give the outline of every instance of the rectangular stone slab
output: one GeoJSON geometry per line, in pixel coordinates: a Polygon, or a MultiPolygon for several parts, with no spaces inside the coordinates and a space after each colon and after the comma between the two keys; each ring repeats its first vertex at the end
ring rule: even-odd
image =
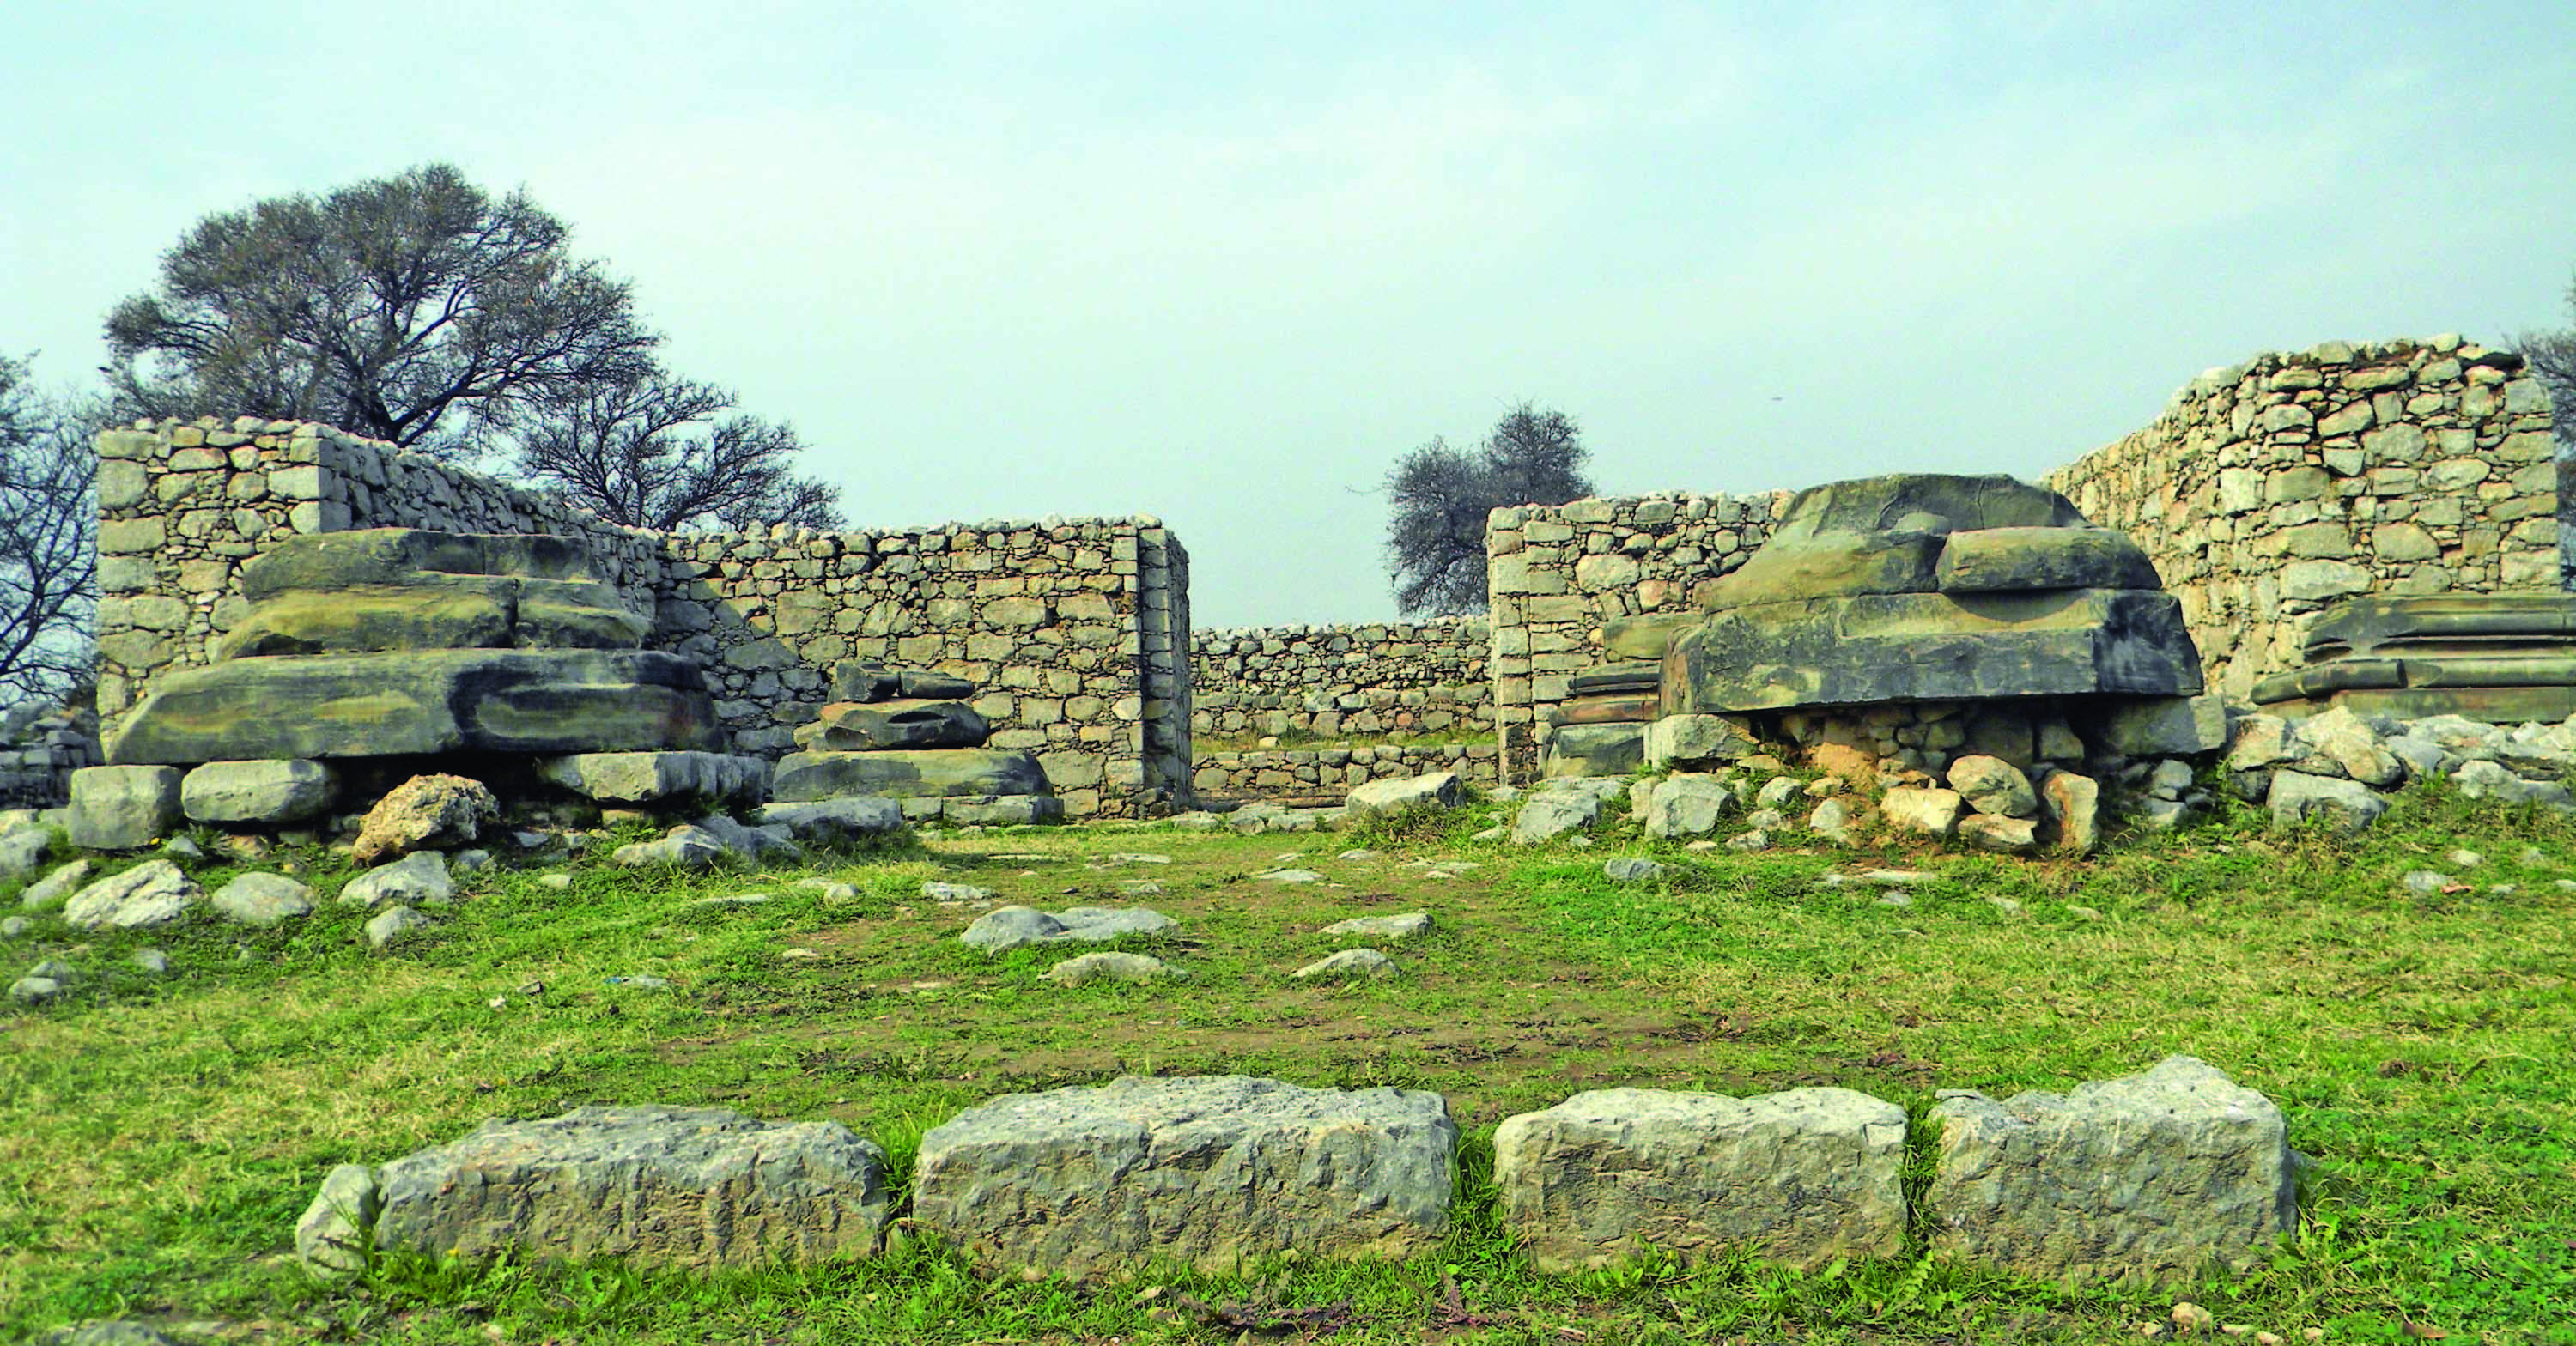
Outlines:
{"type": "Polygon", "coordinates": [[[980,749],[945,749],[856,752],[799,752],[778,762],[771,784],[771,798],[785,803],[858,796],[919,797],[1051,794],[1048,781],[1036,758],[1027,752],[980,749]]]}
{"type": "Polygon", "coordinates": [[[249,759],[403,756],[468,751],[547,753],[721,748],[723,737],[698,669],[678,656],[648,651],[530,651],[486,649],[236,660],[164,674],[108,747],[113,762],[182,764],[249,759]]]}
{"type": "Polygon", "coordinates": [[[1713,614],[1708,623],[1676,637],[1665,660],[1665,713],[1727,713],[1821,705],[1960,700],[2102,693],[2161,696],[2198,694],[2202,686],[2198,654],[2185,628],[2177,599],[2160,591],[2068,590],[2042,593],[1965,595],[1903,594],[1768,604],[1713,614]]]}

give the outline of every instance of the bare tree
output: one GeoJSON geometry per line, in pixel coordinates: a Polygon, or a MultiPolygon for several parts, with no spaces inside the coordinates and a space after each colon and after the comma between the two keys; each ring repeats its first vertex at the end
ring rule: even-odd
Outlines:
{"type": "Polygon", "coordinates": [[[97,418],[31,385],[28,361],[0,357],[0,703],[67,697],[91,677],[95,600],[95,457],[89,441],[97,418]]]}
{"type": "Polygon", "coordinates": [[[641,379],[589,387],[581,395],[538,405],[517,434],[517,471],[530,480],[553,488],[569,501],[616,523],[665,531],[714,524],[742,530],[784,523],[821,528],[839,528],[838,488],[793,475],[789,465],[802,446],[793,428],[744,415],[725,415],[736,403],[728,390],[655,372],[641,379]]]}
{"type": "Polygon", "coordinates": [[[629,285],[566,253],[567,227],[518,190],[495,200],[448,164],[432,164],[313,197],[287,196],[203,218],[162,260],[157,287],[119,303],[106,322],[120,411],[136,415],[259,415],[320,421],[424,451],[454,454],[476,449],[495,414],[538,398],[567,396],[593,384],[642,377],[659,337],[635,320],[629,285]]]}
{"type": "Polygon", "coordinates": [[[1488,602],[1484,535],[1487,516],[1493,508],[1521,504],[1555,504],[1587,495],[1594,489],[1582,470],[1588,455],[1572,418],[1523,402],[1506,413],[1476,450],[1461,450],[1437,437],[1402,456],[1383,483],[1393,505],[1385,544],[1399,612],[1443,614],[1484,611],[1488,602]]]}

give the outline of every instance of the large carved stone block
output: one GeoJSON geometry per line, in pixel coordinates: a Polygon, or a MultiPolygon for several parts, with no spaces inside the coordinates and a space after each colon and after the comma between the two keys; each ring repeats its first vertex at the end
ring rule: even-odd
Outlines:
{"type": "Polygon", "coordinates": [[[799,802],[855,796],[920,797],[988,795],[1010,796],[1050,794],[1047,778],[1035,757],[1029,753],[979,749],[943,749],[870,752],[804,752],[790,755],[778,762],[770,790],[774,801],[799,802]]]}

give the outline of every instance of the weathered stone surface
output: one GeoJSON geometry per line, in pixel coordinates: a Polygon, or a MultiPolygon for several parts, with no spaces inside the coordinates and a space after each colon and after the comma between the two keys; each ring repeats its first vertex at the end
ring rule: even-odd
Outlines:
{"type": "Polygon", "coordinates": [[[888,1215],[883,1151],[834,1122],[761,1122],[722,1108],[586,1107],[545,1120],[489,1123],[456,1142],[387,1163],[375,1174],[380,1206],[371,1234],[374,1246],[479,1262],[499,1257],[538,1262],[616,1257],[639,1267],[751,1267],[781,1262],[812,1264],[875,1253],[888,1215]]]}
{"type": "Polygon", "coordinates": [[[435,923],[427,915],[407,905],[393,905],[369,918],[364,924],[363,933],[370,948],[380,952],[433,927],[435,923]]]}
{"type": "Polygon", "coordinates": [[[338,793],[337,773],[327,764],[316,760],[211,761],[188,772],[180,783],[180,805],[186,818],[200,823],[270,825],[298,822],[319,816],[329,809],[338,793]]]}
{"type": "Polygon", "coordinates": [[[189,907],[204,896],[201,888],[168,860],[154,859],[93,883],[70,898],[63,913],[67,922],[75,927],[129,929],[165,925],[183,918],[189,907]]]}
{"type": "Polygon", "coordinates": [[[1897,474],[1825,484],[1799,492],[1782,511],[1766,545],[1712,587],[1709,606],[1726,606],[1872,594],[1927,593],[1936,589],[1935,569],[1946,538],[1958,532],[1997,528],[2064,528],[2084,525],[2081,515],[2061,496],[2007,477],[1897,474]]]}
{"type": "Polygon", "coordinates": [[[866,661],[842,661],[833,667],[832,695],[836,701],[869,703],[904,698],[927,700],[954,700],[974,696],[976,686],[968,679],[927,669],[895,669],[866,661]]]}
{"type": "Polygon", "coordinates": [[[1998,527],[1951,532],[1935,566],[1934,579],[1941,592],[1953,594],[2063,589],[2160,589],[2162,582],[2149,558],[2131,539],[2116,530],[2087,526],[2051,526],[2043,527],[1998,527]]]}
{"type": "Polygon", "coordinates": [[[1043,979],[1063,986],[1078,986],[1097,981],[1143,982],[1179,978],[1184,975],[1181,971],[1150,955],[1119,951],[1099,951],[1059,962],[1043,974],[1043,979]]]}
{"type": "Polygon", "coordinates": [[[2303,758],[2298,769],[2317,774],[2339,774],[2373,787],[2393,788],[2403,783],[2406,773],[2405,764],[2386,748],[2378,732],[2343,706],[2336,706],[2299,724],[2298,739],[2311,750],[2310,755],[2331,766],[2331,771],[2317,770],[2318,765],[2303,758]]]}
{"type": "Polygon", "coordinates": [[[113,763],[193,763],[208,761],[426,755],[472,752],[528,754],[718,748],[723,738],[698,667],[679,656],[652,651],[458,649],[299,658],[241,659],[165,673],[114,734],[107,750],[113,763]]]}
{"type": "Polygon", "coordinates": [[[1113,909],[1083,906],[1050,913],[1019,906],[999,908],[981,917],[959,936],[961,942],[994,954],[1038,943],[1073,942],[1100,942],[1131,936],[1155,935],[1176,928],[1179,923],[1164,914],[1144,908],[1113,909]]]}
{"type": "Polygon", "coordinates": [[[51,834],[46,828],[23,827],[0,834],[0,881],[13,881],[34,872],[43,863],[51,844],[51,834]]]}
{"type": "Polygon", "coordinates": [[[2013,818],[2036,817],[2037,797],[2028,777],[2012,764],[1995,757],[1971,754],[1955,758],[1946,772],[1950,786],[1959,793],[1974,813],[2013,818]]]}
{"type": "MultiPolygon", "coordinates": [[[[265,927],[312,913],[314,893],[309,887],[283,874],[252,872],[235,877],[214,893],[209,905],[226,918],[238,924],[265,927]]],[[[361,878],[372,878],[392,872],[392,866],[361,878]]]]}
{"type": "Polygon", "coordinates": [[[1711,715],[1670,715],[1657,718],[1647,729],[1644,748],[1644,764],[1650,767],[1675,766],[1688,769],[1735,761],[1763,750],[1742,718],[1711,715]]]}
{"type": "Polygon", "coordinates": [[[451,900],[455,889],[444,857],[436,851],[418,851],[395,862],[362,874],[344,884],[337,897],[337,905],[372,908],[390,903],[435,905],[451,900]]]}
{"type": "Polygon", "coordinates": [[[1026,795],[975,795],[942,797],[938,801],[941,820],[957,825],[1002,826],[1044,825],[1064,822],[1065,812],[1062,800],[1050,795],[1030,794],[1026,795]]]}
{"type": "Polygon", "coordinates": [[[1635,770],[1643,764],[1645,725],[1634,723],[1560,726],[1548,740],[1542,770],[1546,776],[1555,778],[1621,776],[1635,770]]]}
{"type": "Polygon", "coordinates": [[[1564,1272],[1612,1265],[1650,1249],[1693,1262],[1740,1251],[1799,1266],[1815,1267],[1838,1258],[1893,1256],[1902,1246],[1907,1213],[1899,1179],[1907,1132],[1903,1108],[1846,1089],[1808,1088],[1738,1100],[1722,1095],[1628,1088],[1586,1092],[1544,1111],[1507,1118],[1495,1136],[1495,1175],[1507,1221],[1542,1271],[1564,1272]]]}
{"type": "Polygon", "coordinates": [[[1942,1120],[1939,1168],[1929,1192],[1935,1255],[1971,1259],[2033,1277],[2069,1281],[2104,1279],[2184,1280],[2213,1265],[2239,1270],[2262,1263],[2296,1224],[2295,1164],[2281,1112],[2267,1100],[2192,1057],[2175,1056],[2140,1075],[2080,1085],[2064,1096],[2032,1090],[1999,1103],[1974,1092],[1945,1092],[1935,1110],[1942,1120]]]}
{"type": "Polygon", "coordinates": [[[1663,838],[1703,835],[1715,829],[1721,820],[1736,807],[1735,796],[1724,780],[1714,775],[1681,773],[1653,783],[1644,808],[1644,827],[1649,836],[1663,838]]]}
{"type": "Polygon", "coordinates": [[[295,1240],[299,1261],[314,1274],[329,1277],[363,1270],[374,1226],[382,1205],[374,1168],[356,1164],[335,1165],[295,1228],[295,1240]]]}
{"type": "Polygon", "coordinates": [[[2351,780],[2283,769],[2273,772],[2266,799],[2275,824],[2293,826],[2319,819],[2337,834],[2350,836],[2368,828],[2387,810],[2387,802],[2366,786],[2351,780]]]}
{"type": "Polygon", "coordinates": [[[1954,790],[1933,788],[1898,787],[1887,790],[1879,801],[1880,815],[1889,826],[1898,830],[1945,839],[1955,834],[1966,801],[1954,790]]]}
{"type": "Polygon", "coordinates": [[[2132,757],[2187,755],[2219,749],[2227,740],[2227,722],[2222,697],[2215,695],[2157,697],[2126,701],[2112,707],[2102,715],[2095,734],[2102,746],[2113,752],[2132,757]]]}
{"type": "Polygon", "coordinates": [[[46,911],[61,907],[72,894],[88,883],[95,868],[95,861],[83,858],[65,865],[28,887],[22,895],[21,903],[23,910],[46,911]]]}
{"type": "Polygon", "coordinates": [[[904,824],[900,805],[893,798],[851,797],[821,801],[766,804],[754,816],[761,825],[786,825],[799,840],[813,844],[849,844],[889,835],[900,830],[904,824]]]}
{"type": "Polygon", "coordinates": [[[2278,716],[2263,714],[2240,716],[2231,724],[2222,765],[2233,771],[2257,770],[2298,759],[2305,752],[2288,720],[2278,716]]]}
{"type": "Polygon", "coordinates": [[[712,808],[729,802],[756,803],[766,796],[770,772],[769,762],[761,758],[695,751],[580,753],[540,759],[535,765],[539,777],[599,803],[626,805],[669,803],[694,808],[712,808]]]}
{"type": "Polygon", "coordinates": [[[2052,772],[2039,786],[2042,814],[2054,839],[2055,850],[2076,856],[2091,855],[2099,846],[2099,783],[2091,777],[2068,771],[2052,772]]]}
{"type": "Polygon", "coordinates": [[[1405,1258],[1437,1247],[1447,1228],[1457,1132],[1437,1094],[1389,1089],[1353,1091],[1307,1090],[1273,1080],[1223,1077],[1122,1079],[1105,1086],[1002,1097],[968,1110],[922,1137],[913,1218],[983,1264],[1089,1278],[1164,1260],[1214,1273],[1293,1250],[1303,1256],[1405,1258]]]}
{"type": "Polygon", "coordinates": [[[610,863],[621,868],[668,866],[690,869],[710,868],[734,852],[720,835],[697,825],[681,824],[670,829],[662,838],[620,846],[610,855],[610,863]]]}
{"type": "Polygon", "coordinates": [[[389,793],[366,814],[352,851],[360,862],[373,863],[427,849],[453,848],[477,840],[481,825],[499,817],[499,803],[490,790],[480,782],[454,775],[435,774],[412,777],[389,793]]]}
{"type": "Polygon", "coordinates": [[[1350,790],[1345,806],[1354,817],[1374,813],[1394,813],[1420,808],[1453,809],[1465,802],[1466,786],[1455,772],[1444,771],[1412,777],[1371,781],[1350,790]]]}
{"type": "Polygon", "coordinates": [[[1393,915],[1351,918],[1325,926],[1318,933],[1330,936],[1407,939],[1427,934],[1433,927],[1433,919],[1428,912],[1414,912],[1393,915]]]}
{"type": "Polygon", "coordinates": [[[1299,980],[1347,981],[1391,979],[1402,975],[1402,969],[1379,950],[1363,947],[1343,950],[1296,969],[1292,976],[1299,980]]]}
{"type": "Polygon", "coordinates": [[[1598,822],[1604,803],[1629,789],[1624,780],[1607,777],[1574,777],[1546,781],[1530,793],[1515,814],[1509,838],[1516,845],[1537,844],[1589,828],[1598,822]]]}
{"type": "Polygon", "coordinates": [[[2464,763],[2456,775],[2461,793],[2468,798],[2495,798],[2515,803],[2533,803],[2562,809],[2571,807],[2571,791],[2560,782],[2532,780],[2520,777],[2499,763],[2480,760],[2464,763]]]}
{"type": "Polygon", "coordinates": [[[2038,820],[1971,812],[1957,821],[1956,836],[1978,849],[2004,853],[2028,853],[2038,848],[2038,820]]]}
{"type": "Polygon", "coordinates": [[[563,648],[630,649],[638,647],[651,624],[620,607],[615,589],[595,582],[534,580],[492,575],[423,576],[405,585],[280,593],[261,601],[218,645],[218,659],[478,648],[563,648]]]}
{"type": "Polygon", "coordinates": [[[180,796],[181,772],[160,766],[111,766],[86,768],[73,772],[70,782],[70,813],[66,830],[73,845],[92,850],[125,850],[145,846],[175,830],[181,819],[180,796]]]}
{"type": "Polygon", "coordinates": [[[990,726],[983,716],[961,701],[896,699],[872,702],[844,702],[823,706],[818,719],[794,730],[795,743],[809,751],[874,751],[980,747],[990,735],[990,726]]]}
{"type": "Polygon", "coordinates": [[[1048,780],[1036,758],[1027,752],[980,749],[951,749],[926,751],[838,752],[800,752],[779,761],[772,782],[772,799],[784,802],[805,802],[850,796],[912,797],[978,795],[1050,795],[1048,780]]]}

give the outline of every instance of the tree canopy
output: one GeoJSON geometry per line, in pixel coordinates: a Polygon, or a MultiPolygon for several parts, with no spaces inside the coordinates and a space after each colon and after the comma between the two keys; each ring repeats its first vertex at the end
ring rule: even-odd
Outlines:
{"type": "Polygon", "coordinates": [[[95,460],[90,446],[97,418],[31,384],[30,361],[0,357],[0,706],[26,699],[65,697],[90,678],[95,593],[95,460]]]}
{"type": "Polygon", "coordinates": [[[155,288],[120,302],[107,319],[116,407],[122,416],[254,415],[318,421],[442,457],[495,455],[578,506],[639,526],[837,524],[833,488],[791,474],[800,443],[791,428],[733,415],[730,391],[674,376],[658,362],[662,337],[637,318],[630,284],[568,251],[569,228],[519,190],[494,198],[449,164],[431,164],[327,193],[280,197],[202,219],[162,258],[155,288]]]}
{"type": "Polygon", "coordinates": [[[1575,422],[1560,411],[1540,409],[1525,401],[1506,412],[1478,447],[1462,450],[1437,437],[1403,455],[1383,482],[1393,504],[1385,543],[1399,612],[1447,614],[1484,611],[1488,602],[1484,537],[1487,514],[1494,508],[1523,504],[1558,504],[1590,494],[1594,488],[1582,470],[1588,457],[1575,422]]]}

